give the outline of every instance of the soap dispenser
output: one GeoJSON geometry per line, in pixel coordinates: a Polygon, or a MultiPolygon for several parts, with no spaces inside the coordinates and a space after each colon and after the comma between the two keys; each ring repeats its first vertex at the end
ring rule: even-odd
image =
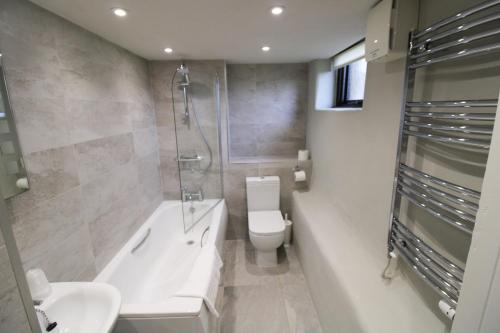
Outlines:
{"type": "Polygon", "coordinates": [[[44,332],[57,333],[61,332],[57,326],[57,322],[51,322],[48,317],[46,313],[41,309],[38,306],[42,304],[44,300],[50,296],[52,292],[52,288],[43,270],[39,269],[31,269],[26,273],[26,277],[29,288],[35,307],[35,311],[37,315],[40,325],[45,328],[44,332]]]}
{"type": "Polygon", "coordinates": [[[46,277],[45,272],[44,274],[43,270],[36,268],[38,269],[31,269],[26,273],[26,277],[29,288],[32,298],[36,305],[41,304],[52,292],[52,288],[46,277]]]}

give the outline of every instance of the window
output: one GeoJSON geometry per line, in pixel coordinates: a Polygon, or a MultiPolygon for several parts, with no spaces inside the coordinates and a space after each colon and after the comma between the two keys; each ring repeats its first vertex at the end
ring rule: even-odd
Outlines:
{"type": "Polygon", "coordinates": [[[339,53],[332,58],[333,77],[333,101],[332,105],[334,109],[360,109],[363,105],[366,72],[367,64],[364,58],[365,50],[365,46],[364,39],[339,53]]]}
{"type": "Polygon", "coordinates": [[[353,107],[360,108],[363,104],[366,70],[367,65],[365,59],[361,59],[357,60],[335,70],[334,74],[336,78],[335,87],[335,100],[334,107],[353,107]]]}

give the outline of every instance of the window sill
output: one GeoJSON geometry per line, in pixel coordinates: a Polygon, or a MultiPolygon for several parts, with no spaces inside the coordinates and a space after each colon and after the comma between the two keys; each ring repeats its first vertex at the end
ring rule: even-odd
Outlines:
{"type": "Polygon", "coordinates": [[[315,110],[315,111],[322,112],[356,112],[364,110],[362,109],[364,108],[346,107],[336,107],[332,108],[320,108],[315,110]]]}

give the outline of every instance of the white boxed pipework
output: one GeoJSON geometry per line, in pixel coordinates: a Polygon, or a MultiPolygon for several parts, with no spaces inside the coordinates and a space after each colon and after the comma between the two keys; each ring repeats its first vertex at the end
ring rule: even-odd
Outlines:
{"type": "Polygon", "coordinates": [[[406,56],[408,45],[408,32],[416,28],[418,13],[418,0],[382,0],[370,10],[367,22],[367,29],[365,45],[365,55],[366,61],[386,62],[398,59],[406,56]]]}

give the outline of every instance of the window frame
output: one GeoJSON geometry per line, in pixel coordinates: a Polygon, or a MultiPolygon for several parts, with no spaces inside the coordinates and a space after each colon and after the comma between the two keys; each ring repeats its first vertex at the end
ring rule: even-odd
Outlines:
{"type": "MultiPolygon", "coordinates": [[[[350,64],[348,64],[335,70],[335,86],[334,90],[335,96],[334,103],[334,107],[345,107],[362,108],[364,99],[356,100],[348,100],[347,97],[349,82],[349,68],[350,64]]],[[[366,81],[366,72],[365,74],[365,83],[366,81]]]]}
{"type": "MultiPolygon", "coordinates": [[[[331,107],[334,111],[335,109],[344,110],[351,109],[354,110],[362,110],[364,99],[364,92],[363,95],[363,99],[357,100],[347,100],[349,81],[349,66],[360,59],[365,59],[365,38],[364,38],[346,48],[330,58],[332,62],[332,72],[331,77],[333,86],[331,90],[333,94],[331,102],[331,107]],[[362,50],[360,54],[360,47],[362,47],[362,50]]],[[[365,70],[364,85],[366,88],[366,72],[365,70]]]]}

